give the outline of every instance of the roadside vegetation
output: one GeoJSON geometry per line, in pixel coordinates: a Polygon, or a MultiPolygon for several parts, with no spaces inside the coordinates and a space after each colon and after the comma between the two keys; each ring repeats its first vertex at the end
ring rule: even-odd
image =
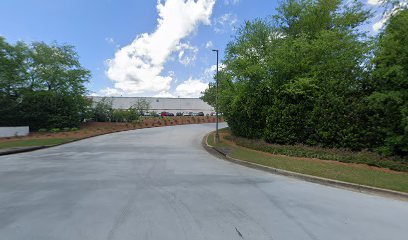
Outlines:
{"type": "MultiPolygon", "coordinates": [[[[311,156],[316,156],[316,149],[304,149],[303,147],[289,146],[279,146],[279,151],[274,154],[268,152],[260,151],[252,145],[253,148],[244,147],[240,145],[241,142],[235,137],[231,137],[230,130],[224,129],[220,133],[221,141],[217,144],[214,143],[214,133],[210,134],[207,139],[209,145],[220,149],[224,152],[228,152],[229,156],[237,159],[270,167],[309,175],[347,182],[381,188],[404,192],[408,192],[408,172],[399,172],[381,168],[360,164],[345,163],[331,160],[322,160],[311,156]],[[294,153],[300,152],[309,157],[300,157],[295,154],[288,156],[282,154],[294,153]]],[[[337,157],[344,157],[355,153],[345,152],[338,153],[337,150],[333,150],[337,157]]],[[[259,149],[264,151],[264,148],[259,149]]]]}
{"type": "MultiPolygon", "coordinates": [[[[217,77],[219,81],[219,108],[228,123],[231,131],[237,144],[273,153],[306,157],[316,157],[347,162],[361,163],[398,170],[406,171],[408,159],[408,10],[400,6],[398,1],[386,1],[388,8],[394,10],[381,32],[376,37],[371,37],[363,30],[373,13],[365,9],[360,1],[332,0],[284,0],[278,9],[278,13],[270,18],[248,21],[240,27],[226,49],[222,69],[217,77]],[[344,154],[339,150],[340,154],[323,148],[334,148],[350,150],[356,153],[344,154]],[[319,147],[312,151],[305,146],[319,147]],[[256,140],[250,141],[243,138],[256,140]]],[[[210,84],[202,99],[215,107],[216,85],[210,84]]]]}
{"type": "Polygon", "coordinates": [[[332,160],[347,163],[352,163],[365,164],[371,166],[386,168],[397,171],[408,172],[408,163],[403,159],[399,157],[386,157],[376,153],[368,151],[351,151],[346,149],[332,148],[326,148],[314,146],[308,146],[299,144],[295,145],[287,145],[271,144],[259,139],[250,139],[233,136],[229,134],[224,137],[224,138],[231,141],[240,146],[273,154],[280,155],[284,155],[296,157],[315,158],[323,160],[332,160]]]}

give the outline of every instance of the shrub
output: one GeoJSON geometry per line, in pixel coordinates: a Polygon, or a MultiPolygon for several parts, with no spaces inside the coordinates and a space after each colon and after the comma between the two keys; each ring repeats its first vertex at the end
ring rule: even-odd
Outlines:
{"type": "Polygon", "coordinates": [[[80,129],[75,127],[73,128],[71,128],[70,131],[78,131],[80,129]]]}
{"type": "Polygon", "coordinates": [[[48,130],[44,128],[41,128],[37,131],[40,132],[47,132],[48,130]]]}
{"type": "Polygon", "coordinates": [[[72,130],[71,129],[71,128],[66,127],[61,130],[65,132],[72,130]]]}
{"type": "Polygon", "coordinates": [[[61,131],[60,128],[53,128],[49,131],[53,133],[57,133],[61,131]]]}

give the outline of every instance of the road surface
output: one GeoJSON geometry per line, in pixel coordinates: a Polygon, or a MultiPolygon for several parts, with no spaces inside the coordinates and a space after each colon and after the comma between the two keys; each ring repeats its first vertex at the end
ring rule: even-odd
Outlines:
{"type": "Polygon", "coordinates": [[[0,156],[0,239],[10,240],[85,239],[143,239],[190,240],[213,239],[221,240],[232,239],[306,240],[310,239],[333,240],[355,239],[368,240],[380,239],[389,240],[408,239],[408,203],[401,201],[319,185],[240,166],[217,158],[206,152],[200,144],[202,137],[214,128],[214,124],[202,124],[144,129],[100,136],[53,148],[9,156],[0,156]]]}

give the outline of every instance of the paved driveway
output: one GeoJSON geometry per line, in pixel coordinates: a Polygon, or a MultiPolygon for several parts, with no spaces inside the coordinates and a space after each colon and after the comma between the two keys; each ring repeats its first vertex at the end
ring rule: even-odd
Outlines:
{"type": "Polygon", "coordinates": [[[282,239],[293,240],[312,239],[333,240],[356,239],[367,240],[382,239],[387,240],[408,239],[408,203],[305,182],[252,169],[221,160],[207,153],[200,145],[203,136],[214,128],[214,124],[203,124],[145,129],[102,136],[35,152],[0,157],[0,239],[10,240],[19,239],[71,239],[75,240],[84,239],[168,239],[181,240],[220,239],[282,239]]]}

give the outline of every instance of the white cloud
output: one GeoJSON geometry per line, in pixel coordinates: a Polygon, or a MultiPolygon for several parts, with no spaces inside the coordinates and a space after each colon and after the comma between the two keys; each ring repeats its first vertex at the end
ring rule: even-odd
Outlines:
{"type": "Polygon", "coordinates": [[[179,62],[185,66],[194,64],[195,61],[197,57],[197,54],[199,50],[197,47],[193,46],[192,46],[188,43],[181,43],[177,46],[178,56],[179,62]]]}
{"type": "Polygon", "coordinates": [[[159,93],[153,96],[156,97],[162,97],[171,98],[176,97],[170,93],[166,91],[163,91],[159,93]]]}
{"type": "Polygon", "coordinates": [[[105,41],[110,44],[115,44],[115,42],[113,38],[111,37],[107,37],[106,36],[105,41]]]}
{"type": "Polygon", "coordinates": [[[124,92],[120,90],[113,88],[108,88],[110,87],[103,89],[98,93],[94,95],[99,96],[120,96],[124,95],[124,92]]]}
{"type": "Polygon", "coordinates": [[[202,80],[189,78],[189,79],[185,81],[181,84],[177,86],[175,94],[176,95],[180,97],[185,97],[187,98],[192,97],[196,98],[201,96],[201,92],[203,92],[208,87],[208,83],[207,83],[200,81],[202,80]]]}
{"type": "MultiPolygon", "coordinates": [[[[200,23],[210,25],[210,18],[215,0],[168,0],[164,3],[158,0],[157,5],[158,16],[159,15],[157,28],[152,34],[144,33],[140,35],[130,44],[122,48],[116,52],[114,58],[106,61],[108,69],[107,68],[106,76],[114,82],[114,88],[119,92],[123,92],[128,95],[135,94],[151,94],[167,92],[170,90],[170,85],[173,79],[171,75],[162,76],[164,65],[172,53],[177,51],[180,46],[180,41],[194,31],[200,23]]],[[[192,58],[183,58],[184,52],[181,57],[182,61],[189,64],[192,60],[192,58]]],[[[105,90],[110,93],[114,93],[113,89],[105,90]]]]}
{"type": "Polygon", "coordinates": [[[388,21],[388,18],[384,18],[386,17],[383,18],[375,23],[374,23],[372,27],[375,32],[377,32],[381,30],[386,22],[388,21]]]}
{"type": "Polygon", "coordinates": [[[366,2],[370,5],[378,5],[384,2],[382,1],[384,0],[369,0],[366,2]]]}
{"type": "Polygon", "coordinates": [[[380,17],[378,21],[374,23],[372,27],[375,32],[377,32],[381,30],[385,25],[388,21],[392,15],[398,12],[402,9],[404,9],[408,7],[408,0],[401,0],[395,4],[391,4],[387,5],[387,4],[388,3],[383,0],[368,0],[367,4],[374,5],[386,4],[382,6],[384,6],[385,10],[384,14],[380,17]]]}
{"type": "Polygon", "coordinates": [[[234,5],[238,3],[239,3],[240,0],[224,0],[224,4],[227,5],[234,5]]]}
{"type": "Polygon", "coordinates": [[[207,48],[212,48],[214,46],[212,41],[211,40],[207,42],[205,46],[207,48]]]}
{"type": "Polygon", "coordinates": [[[234,28],[238,21],[237,17],[235,14],[229,13],[227,13],[219,17],[214,20],[214,31],[217,33],[224,33],[234,28]]]}
{"type": "MultiPolygon", "coordinates": [[[[192,97],[196,98],[201,96],[201,92],[202,92],[209,87],[208,86],[209,82],[214,81],[214,77],[216,73],[216,65],[213,65],[205,69],[199,78],[193,78],[191,77],[187,80],[177,86],[175,91],[174,96],[183,97],[192,97]]],[[[223,64],[219,64],[219,70],[223,69],[225,67],[223,64]]]]}

